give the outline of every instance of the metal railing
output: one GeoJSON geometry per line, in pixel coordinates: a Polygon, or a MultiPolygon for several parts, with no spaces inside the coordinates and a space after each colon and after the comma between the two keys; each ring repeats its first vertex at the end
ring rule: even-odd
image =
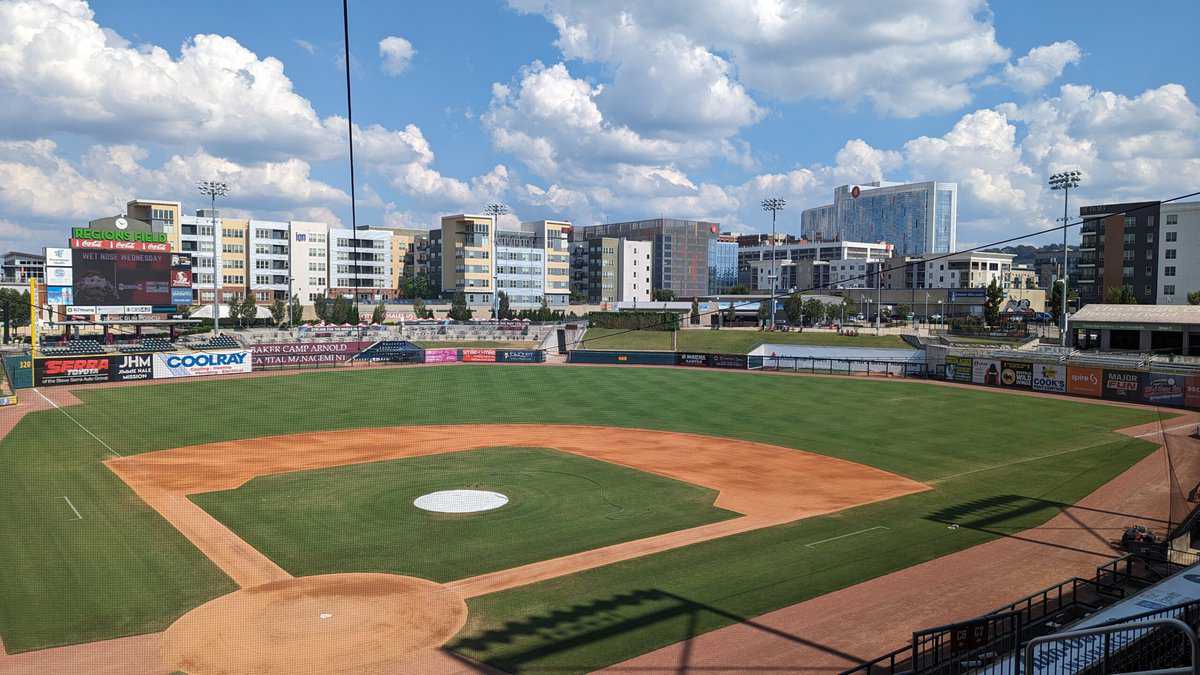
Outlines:
{"type": "Polygon", "coordinates": [[[1109,675],[1121,673],[1133,675],[1200,675],[1200,644],[1192,627],[1177,618],[1166,617],[1066,632],[1035,638],[1025,646],[1022,672],[1026,675],[1109,675]]]}
{"type": "Polygon", "coordinates": [[[781,357],[763,356],[761,370],[777,371],[851,375],[855,374],[903,376],[908,377],[924,377],[927,373],[926,364],[922,362],[852,359],[821,357],[781,357]]]}

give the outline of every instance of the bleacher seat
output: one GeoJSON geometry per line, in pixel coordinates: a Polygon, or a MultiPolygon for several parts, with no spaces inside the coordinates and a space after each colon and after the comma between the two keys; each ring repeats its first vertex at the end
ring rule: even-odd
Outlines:
{"type": "Polygon", "coordinates": [[[99,354],[105,352],[103,347],[96,339],[73,339],[63,343],[44,345],[41,350],[42,354],[49,356],[61,356],[82,355],[99,354]]]}

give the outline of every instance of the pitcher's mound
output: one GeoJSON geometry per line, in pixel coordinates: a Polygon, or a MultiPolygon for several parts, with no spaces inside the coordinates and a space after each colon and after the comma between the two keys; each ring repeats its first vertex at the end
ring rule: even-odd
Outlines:
{"type": "Polygon", "coordinates": [[[383,665],[421,656],[420,652],[441,646],[464,626],[468,612],[464,599],[442,585],[416,578],[385,574],[335,574],[283,580],[243,589],[204,604],[181,617],[163,633],[162,649],[165,666],[195,675],[214,673],[296,673],[373,672],[383,665]]]}

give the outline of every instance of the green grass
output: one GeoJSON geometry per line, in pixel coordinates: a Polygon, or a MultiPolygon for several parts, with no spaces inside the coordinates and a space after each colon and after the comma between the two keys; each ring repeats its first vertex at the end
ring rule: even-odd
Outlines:
{"type": "MultiPolygon", "coordinates": [[[[690,351],[716,353],[748,353],[763,343],[788,344],[818,346],[834,346],[912,349],[899,335],[871,335],[847,336],[824,332],[779,332],[767,333],[754,330],[726,329],[722,330],[700,329],[686,329],[679,332],[678,347],[679,351],[690,351]]],[[[582,348],[596,350],[672,350],[671,332],[662,331],[591,328],[586,332],[582,348]]]]}
{"type": "Polygon", "coordinates": [[[192,495],[195,502],[295,577],[349,571],[396,573],[444,582],[736,517],[736,513],[714,507],[717,491],[601,461],[545,449],[495,448],[260,477],[234,490],[192,495]],[[432,491],[461,488],[491,490],[504,494],[511,500],[501,509],[477,514],[435,514],[415,508],[412,501],[432,491]]]}
{"type": "Polygon", "coordinates": [[[418,341],[413,343],[422,348],[499,348],[528,349],[536,347],[538,343],[530,341],[418,341]]]}
{"type": "MultiPolygon", "coordinates": [[[[697,621],[703,629],[737,616],[751,616],[1042,522],[1056,511],[1051,503],[1075,501],[1150,451],[1153,445],[1114,434],[1111,430],[1156,419],[1149,411],[899,381],[833,379],[694,370],[585,367],[506,368],[462,364],[451,368],[352,369],[235,380],[212,380],[78,391],[84,405],[68,408],[72,416],[121,454],[256,436],[387,425],[502,422],[589,424],[687,431],[772,443],[858,461],[927,482],[1024,459],[1022,464],[945,480],[934,491],[658,555],[472,601],[472,617],[462,637],[487,638],[487,632],[557,621],[565,632],[536,630],[512,637],[513,642],[460,643],[460,651],[524,670],[551,663],[584,669],[622,659],[683,637],[680,620],[653,621],[642,615],[608,638],[572,639],[562,611],[609,600],[622,591],[667,591],[727,613],[697,621]],[[1036,506],[1002,513],[984,528],[949,529],[927,518],[932,512],[983,497],[1008,495],[1036,506]],[[811,549],[802,544],[860,529],[863,524],[891,527],[883,538],[870,534],[811,549]]],[[[233,584],[99,462],[108,453],[59,410],[28,414],[0,445],[0,633],[11,652],[157,630],[199,603],[232,590],[233,584]],[[68,495],[85,519],[76,521],[62,497],[68,495]]]]}

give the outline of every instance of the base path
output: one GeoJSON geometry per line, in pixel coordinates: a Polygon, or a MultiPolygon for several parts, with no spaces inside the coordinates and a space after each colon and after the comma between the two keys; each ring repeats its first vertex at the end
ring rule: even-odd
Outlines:
{"type": "MultiPolygon", "coordinates": [[[[1165,450],[1161,448],[1043,525],[1010,535],[692,638],[612,666],[606,673],[702,672],[706,675],[721,673],[836,673],[905,645],[915,630],[973,618],[1075,575],[1091,577],[1096,567],[1123,554],[1112,546],[1127,526],[1140,523],[1160,532],[1165,528],[1170,490],[1165,450]]],[[[1200,441],[1188,436],[1200,416],[1190,414],[1163,422],[1174,456],[1200,457],[1200,441]]],[[[1126,435],[1157,443],[1164,442],[1161,426],[1155,423],[1121,430],[1126,435]]]]}

